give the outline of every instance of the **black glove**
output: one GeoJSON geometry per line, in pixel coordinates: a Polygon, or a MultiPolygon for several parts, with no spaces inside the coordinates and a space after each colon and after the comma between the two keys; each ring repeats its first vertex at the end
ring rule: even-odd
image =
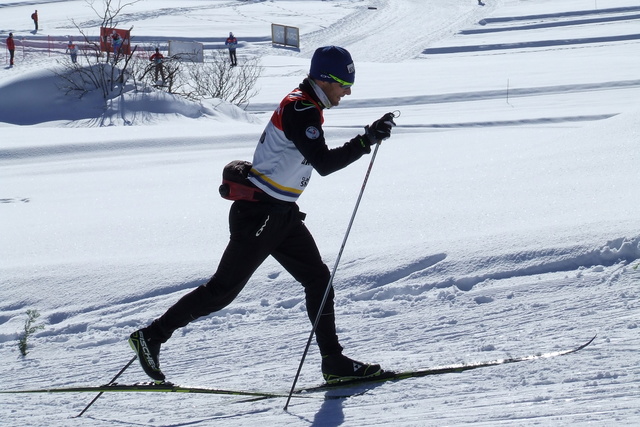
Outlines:
{"type": "Polygon", "coordinates": [[[381,118],[377,120],[370,125],[365,127],[365,134],[369,140],[371,145],[381,142],[391,136],[391,130],[396,124],[393,119],[395,118],[394,113],[387,113],[381,118]]]}

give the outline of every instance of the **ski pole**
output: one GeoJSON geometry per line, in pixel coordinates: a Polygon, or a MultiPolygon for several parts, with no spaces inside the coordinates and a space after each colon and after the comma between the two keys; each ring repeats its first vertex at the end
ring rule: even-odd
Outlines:
{"type": "Polygon", "coordinates": [[[288,406],[293,394],[309,349],[325,305],[329,295],[337,268],[341,258],[344,249],[361,200],[380,144],[376,144],[371,160],[369,165],[357,200],[341,246],[328,282],[319,310],[310,333],[290,391],[285,405],[283,410],[287,410],[288,406]]]}
{"type": "MultiPolygon", "coordinates": [[[[137,355],[136,355],[117,373],[107,385],[109,385],[113,384],[126,369],[137,359],[137,355]]],[[[101,397],[104,392],[99,392],[89,404],[76,416],[73,418],[78,418],[82,416],[93,404],[97,399],[101,397]]]]}
{"type": "MultiPolygon", "coordinates": [[[[377,143],[374,150],[357,200],[341,246],[332,271],[317,315],[310,333],[298,368],[285,405],[283,410],[287,410],[289,404],[295,389],[303,365],[321,316],[332,286],[336,271],[338,266],[344,249],[360,203],[370,174],[375,160],[380,143],[377,143]]],[[[393,116],[398,117],[400,112],[397,111],[398,114],[393,116]]]]}

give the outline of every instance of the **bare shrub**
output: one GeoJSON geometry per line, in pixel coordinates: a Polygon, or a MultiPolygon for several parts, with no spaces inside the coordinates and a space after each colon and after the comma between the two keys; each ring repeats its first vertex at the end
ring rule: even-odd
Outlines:
{"type": "Polygon", "coordinates": [[[193,63],[189,65],[188,70],[189,79],[188,84],[191,89],[186,95],[193,99],[212,99],[219,98],[238,106],[246,108],[250,99],[258,93],[255,87],[257,80],[260,76],[262,71],[258,58],[248,59],[239,66],[231,67],[223,51],[216,51],[212,61],[203,63],[193,63]]]}

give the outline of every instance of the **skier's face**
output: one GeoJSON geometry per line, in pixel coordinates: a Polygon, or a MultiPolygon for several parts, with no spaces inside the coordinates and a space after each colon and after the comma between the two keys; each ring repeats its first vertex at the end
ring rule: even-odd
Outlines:
{"type": "Polygon", "coordinates": [[[332,106],[336,106],[339,105],[341,99],[345,96],[351,94],[351,86],[344,86],[339,83],[335,82],[328,82],[322,81],[317,83],[319,83],[321,88],[329,100],[332,106]]]}

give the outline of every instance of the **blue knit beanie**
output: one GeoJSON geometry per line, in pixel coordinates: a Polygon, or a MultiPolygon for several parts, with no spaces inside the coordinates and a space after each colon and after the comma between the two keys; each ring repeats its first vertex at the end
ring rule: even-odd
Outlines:
{"type": "Polygon", "coordinates": [[[332,82],[336,79],[330,78],[330,74],[345,82],[352,84],[355,82],[355,68],[351,56],[347,50],[343,48],[335,46],[325,46],[317,49],[312,57],[309,75],[313,79],[332,82]]]}

